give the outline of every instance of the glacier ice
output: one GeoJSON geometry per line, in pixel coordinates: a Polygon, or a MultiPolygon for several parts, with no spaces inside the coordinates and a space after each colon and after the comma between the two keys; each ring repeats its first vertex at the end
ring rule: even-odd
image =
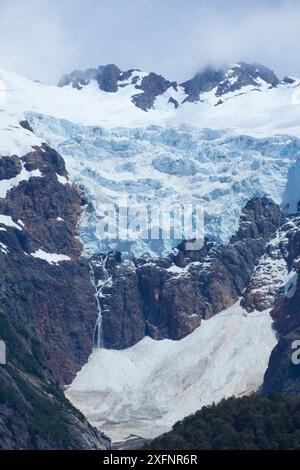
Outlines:
{"type": "Polygon", "coordinates": [[[65,120],[31,112],[27,117],[37,136],[51,145],[64,157],[71,179],[83,189],[88,199],[79,227],[79,234],[84,243],[85,253],[105,252],[113,249],[133,254],[137,256],[146,252],[152,255],[166,255],[179,240],[143,240],[130,241],[98,237],[96,226],[104,218],[104,209],[108,202],[114,203],[124,196],[134,208],[138,203],[146,204],[158,204],[170,207],[182,201],[205,205],[205,235],[219,242],[227,242],[237,228],[241,210],[251,197],[266,196],[281,205],[289,170],[300,155],[300,142],[298,138],[285,135],[258,138],[247,135],[236,135],[229,130],[199,129],[187,126],[167,127],[152,125],[142,128],[116,128],[108,129],[92,126],[81,126],[65,120]]]}
{"type": "Polygon", "coordinates": [[[290,168],[288,174],[288,179],[286,187],[283,198],[283,207],[284,211],[288,214],[293,214],[300,213],[300,159],[297,159],[294,164],[290,168]]]}

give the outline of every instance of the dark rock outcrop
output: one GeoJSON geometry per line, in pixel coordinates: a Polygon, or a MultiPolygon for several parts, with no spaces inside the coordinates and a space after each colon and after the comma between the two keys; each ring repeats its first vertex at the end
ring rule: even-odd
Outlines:
{"type": "Polygon", "coordinates": [[[287,84],[291,84],[295,83],[296,80],[290,77],[286,76],[283,78],[283,83],[287,84]]]}
{"type": "Polygon", "coordinates": [[[199,101],[200,97],[202,93],[210,91],[216,87],[217,87],[220,82],[223,78],[224,72],[223,70],[216,70],[211,67],[207,67],[202,71],[196,74],[195,77],[181,84],[185,92],[188,96],[185,101],[194,102],[199,101]]]}
{"type": "Polygon", "coordinates": [[[0,169],[3,160],[7,173],[8,179],[20,173],[22,166],[28,171],[32,172],[38,170],[41,177],[33,177],[28,180],[24,179],[12,190],[8,193],[6,199],[0,199],[0,213],[12,216],[16,221],[20,219],[26,228],[26,245],[32,252],[41,247],[46,251],[79,257],[81,253],[81,244],[74,236],[78,219],[81,212],[81,197],[75,187],[68,183],[67,176],[63,160],[56,152],[45,145],[41,148],[36,149],[22,158],[14,157],[8,160],[0,158],[0,169]],[[10,166],[5,162],[10,161],[10,166]]]}
{"type": "Polygon", "coordinates": [[[300,365],[293,363],[292,358],[295,351],[293,347],[294,342],[300,340],[300,327],[298,327],[280,339],[277,345],[272,352],[270,359],[268,368],[265,375],[262,390],[263,394],[268,395],[273,392],[277,391],[289,396],[300,396],[300,365]]]}
{"type": "MultiPolygon", "coordinates": [[[[242,213],[240,229],[227,246],[219,246],[207,240],[201,250],[185,251],[184,244],[175,252],[163,260],[143,258],[130,262],[124,261],[112,254],[107,258],[106,267],[109,273],[110,281],[101,292],[100,302],[102,302],[104,347],[121,349],[131,346],[148,334],[155,339],[169,338],[176,340],[183,338],[200,325],[201,319],[208,319],[235,303],[242,295],[251,278],[252,273],[265,252],[267,243],[282,221],[281,211],[275,204],[266,199],[257,198],[249,202],[242,213]]],[[[91,261],[93,265],[102,264],[104,256],[96,256],[91,261]]],[[[101,271],[95,271],[96,280],[101,279],[101,271]]]]}
{"type": "Polygon", "coordinates": [[[22,157],[0,158],[1,178],[9,180],[21,172],[22,168],[32,173],[10,189],[5,198],[0,199],[0,338],[5,341],[7,349],[7,364],[0,366],[0,448],[11,449],[27,449],[106,448],[110,445],[109,440],[92,428],[81,414],[65,399],[62,391],[64,384],[69,384],[91,353],[93,331],[97,316],[97,306],[90,278],[89,261],[81,257],[81,246],[76,237],[76,224],[81,211],[81,196],[77,189],[68,182],[64,162],[58,154],[46,145],[22,157]]]}
{"type": "Polygon", "coordinates": [[[141,85],[136,85],[136,89],[144,91],[141,93],[133,96],[132,99],[133,103],[138,107],[146,111],[153,107],[154,102],[157,97],[167,91],[172,86],[176,91],[177,87],[177,83],[168,81],[161,76],[154,73],[151,73],[142,79],[141,85]]]}
{"type": "Polygon", "coordinates": [[[33,133],[34,132],[28,121],[29,120],[23,120],[19,122],[20,126],[24,129],[29,131],[33,133]]]}
{"type": "MultiPolygon", "coordinates": [[[[58,85],[61,87],[69,85],[79,90],[90,83],[92,80],[96,81],[100,89],[107,92],[115,93],[121,88],[131,85],[137,90],[141,90],[142,93],[132,93],[132,102],[142,110],[147,111],[154,106],[156,98],[170,89],[176,92],[179,85],[187,95],[183,102],[194,102],[201,101],[201,94],[217,89],[215,93],[216,97],[220,97],[228,93],[240,90],[246,86],[251,86],[255,89],[260,90],[262,80],[271,87],[276,86],[280,83],[274,72],[268,68],[260,64],[248,64],[243,61],[231,68],[223,68],[215,69],[209,66],[200,72],[196,74],[193,78],[178,85],[176,81],[170,81],[155,73],[142,74],[139,70],[133,69],[126,71],[121,71],[116,65],[112,64],[95,68],[90,68],[84,71],[75,71],[69,74],[63,76],[58,85]]],[[[175,97],[170,97],[169,101],[176,109],[181,105],[175,97]]],[[[222,104],[223,100],[220,99],[217,104],[222,104]]]]}
{"type": "Polygon", "coordinates": [[[168,88],[173,87],[175,90],[177,86],[176,82],[171,82],[165,79],[160,75],[154,73],[150,73],[143,77],[139,84],[139,70],[135,70],[121,71],[115,64],[110,64],[105,66],[100,66],[95,69],[88,69],[85,71],[75,71],[70,74],[63,76],[58,85],[61,87],[69,85],[79,90],[83,87],[89,84],[92,80],[96,81],[100,89],[104,91],[114,93],[118,91],[119,87],[123,88],[129,84],[132,84],[136,90],[140,90],[144,93],[134,94],[131,99],[135,105],[145,111],[148,111],[153,105],[156,97],[164,93],[168,88]]]}
{"type": "Polygon", "coordinates": [[[237,234],[232,237],[231,242],[235,242],[239,240],[253,239],[255,240],[263,238],[265,240],[270,240],[278,228],[280,227],[284,220],[281,210],[278,208],[275,209],[272,201],[265,198],[254,198],[248,202],[240,217],[240,225],[237,234]]]}
{"type": "Polygon", "coordinates": [[[242,70],[243,70],[256,80],[261,79],[267,83],[272,86],[276,86],[279,84],[279,80],[275,73],[269,68],[261,64],[257,63],[249,64],[244,62],[240,62],[239,65],[242,70]]]}
{"type": "Polygon", "coordinates": [[[100,89],[107,92],[118,92],[118,82],[121,78],[123,73],[121,71],[115,64],[110,64],[105,66],[100,66],[97,68],[91,68],[84,71],[75,71],[70,74],[64,75],[59,82],[58,86],[63,87],[71,84],[73,88],[80,89],[84,86],[88,85],[92,80],[96,80],[98,84],[100,89]]]}
{"type": "Polygon", "coordinates": [[[248,64],[244,62],[242,62],[231,68],[215,69],[211,67],[207,67],[202,71],[196,74],[195,77],[181,84],[188,96],[185,101],[195,102],[201,100],[201,94],[216,89],[216,96],[220,97],[230,92],[234,92],[239,90],[246,86],[260,87],[260,80],[262,80],[271,86],[275,86],[279,84],[279,80],[273,71],[266,67],[260,64],[248,64]]]}

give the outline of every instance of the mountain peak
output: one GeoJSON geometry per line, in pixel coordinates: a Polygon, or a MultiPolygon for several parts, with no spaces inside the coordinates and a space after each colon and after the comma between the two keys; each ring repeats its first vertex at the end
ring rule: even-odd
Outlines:
{"type": "MultiPolygon", "coordinates": [[[[83,71],[76,70],[69,74],[64,75],[57,86],[71,86],[79,90],[88,85],[93,81],[97,83],[99,89],[105,92],[116,93],[129,86],[128,95],[134,105],[146,112],[155,106],[155,102],[158,97],[164,95],[168,105],[172,105],[176,108],[186,102],[208,101],[213,105],[223,104],[224,100],[238,94],[254,90],[261,91],[265,89],[276,87],[280,81],[274,72],[269,68],[259,63],[249,63],[241,61],[231,66],[226,65],[218,68],[209,65],[195,74],[193,78],[178,85],[176,81],[170,81],[155,72],[145,72],[138,69],[130,69],[123,72],[116,64],[101,65],[96,68],[89,68],[83,71]]],[[[286,79],[282,84],[289,84],[291,80],[286,79]]]]}
{"type": "Polygon", "coordinates": [[[89,68],[84,71],[76,70],[69,74],[63,75],[57,86],[63,87],[64,86],[71,85],[75,88],[80,89],[84,86],[88,85],[92,80],[96,80],[102,90],[109,92],[115,92],[118,90],[117,83],[122,72],[115,64],[109,64],[104,66],[100,66],[97,68],[89,68]]]}
{"type": "Polygon", "coordinates": [[[172,87],[176,89],[178,83],[168,81],[162,76],[152,72],[148,73],[137,69],[131,69],[123,72],[119,67],[114,64],[109,64],[104,66],[102,65],[97,68],[90,68],[83,71],[75,71],[70,74],[64,75],[57,85],[61,87],[70,85],[74,88],[81,89],[93,80],[97,82],[100,90],[107,92],[116,93],[119,89],[131,85],[138,91],[132,95],[132,102],[138,107],[147,112],[153,105],[156,97],[164,93],[168,88],[172,87]]]}
{"type": "Polygon", "coordinates": [[[267,67],[259,63],[255,63],[251,64],[244,62],[239,62],[238,64],[242,70],[243,70],[255,79],[259,78],[263,80],[273,86],[274,86],[278,85],[280,81],[279,79],[274,72],[274,71],[267,67]]]}
{"type": "Polygon", "coordinates": [[[216,96],[219,97],[228,93],[236,91],[246,86],[252,86],[256,88],[260,88],[264,84],[268,85],[272,87],[279,85],[279,79],[272,70],[265,66],[257,63],[250,64],[245,62],[240,62],[230,67],[226,67],[217,69],[210,66],[205,67],[202,71],[198,72],[192,79],[181,84],[183,87],[185,92],[188,96],[185,101],[195,102],[200,100],[202,94],[216,89],[216,96]]]}

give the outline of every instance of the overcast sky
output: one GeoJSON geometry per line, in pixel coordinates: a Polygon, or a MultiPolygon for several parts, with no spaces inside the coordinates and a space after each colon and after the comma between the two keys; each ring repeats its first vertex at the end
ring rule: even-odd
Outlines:
{"type": "Polygon", "coordinates": [[[287,74],[300,76],[299,44],[300,38],[300,0],[0,0],[0,67],[11,69],[33,78],[52,83],[56,82],[63,73],[78,69],[110,63],[115,63],[125,70],[134,67],[149,71],[156,71],[173,80],[184,80],[209,63],[215,65],[243,60],[261,62],[273,68],[280,75],[287,74]]]}

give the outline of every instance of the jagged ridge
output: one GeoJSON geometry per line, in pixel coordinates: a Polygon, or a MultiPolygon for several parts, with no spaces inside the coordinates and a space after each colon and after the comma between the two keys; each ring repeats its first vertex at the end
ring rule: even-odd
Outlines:
{"type": "MultiPolygon", "coordinates": [[[[107,92],[115,93],[121,88],[132,84],[136,90],[140,90],[142,93],[132,96],[133,103],[138,107],[146,111],[152,108],[157,97],[165,93],[168,89],[172,88],[176,92],[178,92],[178,96],[170,97],[170,101],[176,108],[180,105],[186,102],[195,102],[201,100],[201,95],[215,89],[215,97],[221,97],[229,93],[237,91],[249,86],[258,89],[263,85],[273,87],[278,85],[280,81],[273,71],[266,67],[260,64],[248,64],[243,61],[231,67],[216,69],[209,67],[198,73],[191,79],[179,84],[175,81],[170,81],[155,73],[145,73],[135,69],[125,71],[121,71],[116,65],[112,64],[95,68],[91,68],[84,71],[75,71],[69,74],[63,76],[58,85],[61,87],[71,85],[75,88],[80,89],[89,84],[92,80],[96,81],[100,89],[107,92]],[[181,89],[181,93],[186,95],[182,101],[180,97],[179,89],[181,89]]],[[[294,83],[286,78],[284,83],[294,83]]],[[[217,101],[220,104],[222,100],[217,101]]]]}

